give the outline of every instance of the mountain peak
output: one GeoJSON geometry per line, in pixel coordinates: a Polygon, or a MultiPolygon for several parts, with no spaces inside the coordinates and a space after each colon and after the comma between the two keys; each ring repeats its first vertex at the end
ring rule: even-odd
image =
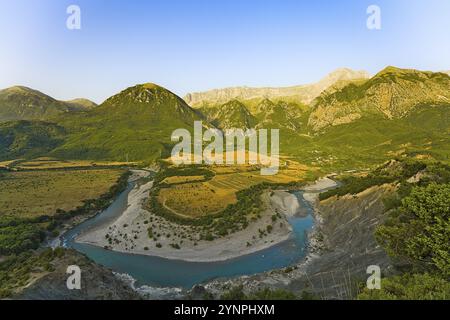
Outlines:
{"type": "Polygon", "coordinates": [[[237,99],[233,99],[224,104],[224,106],[226,106],[236,108],[243,108],[241,107],[245,108],[244,104],[238,100],[237,99]]]}
{"type": "Polygon", "coordinates": [[[243,103],[236,99],[233,99],[222,105],[214,108],[209,109],[207,113],[207,120],[211,122],[214,125],[222,129],[241,128],[249,128],[254,127],[255,123],[255,119],[243,103]]]}
{"type": "Polygon", "coordinates": [[[382,75],[389,74],[395,75],[414,74],[432,74],[432,72],[426,71],[422,71],[414,69],[401,68],[393,66],[388,66],[386,67],[375,75],[375,77],[384,76],[382,75]]]}
{"type": "Polygon", "coordinates": [[[355,70],[348,68],[338,68],[320,80],[318,84],[322,84],[322,86],[327,87],[328,87],[334,84],[339,81],[346,81],[364,79],[369,79],[370,77],[369,73],[367,71],[361,70],[355,70]]]}
{"type": "Polygon", "coordinates": [[[52,99],[52,100],[56,100],[49,96],[37,90],[24,86],[16,85],[18,86],[14,86],[1,90],[0,89],[0,93],[5,94],[11,94],[26,95],[30,95],[39,96],[52,99]]]}
{"type": "Polygon", "coordinates": [[[14,86],[7,88],[1,91],[12,92],[29,92],[34,90],[30,88],[29,87],[17,85],[18,86],[14,86]]]}
{"type": "Polygon", "coordinates": [[[130,159],[152,159],[170,154],[171,134],[176,129],[182,128],[193,131],[193,122],[203,120],[202,115],[188,106],[181,98],[161,86],[151,83],[136,85],[125,89],[109,98],[99,106],[90,111],[87,117],[83,114],[78,115],[79,120],[71,122],[73,132],[77,132],[71,138],[70,142],[55,150],[56,157],[61,154],[75,158],[103,157],[107,159],[116,160],[124,159],[125,155],[129,155],[130,159]]]}
{"type": "Polygon", "coordinates": [[[328,74],[331,75],[350,75],[354,77],[357,76],[365,77],[369,77],[369,73],[367,71],[363,70],[354,70],[350,68],[346,67],[340,67],[342,68],[338,68],[328,74]]]}
{"type": "Polygon", "coordinates": [[[144,89],[157,90],[168,90],[154,83],[149,83],[151,82],[147,83],[146,83],[138,85],[136,86],[144,89]]]}
{"type": "Polygon", "coordinates": [[[78,109],[83,110],[89,110],[94,108],[98,105],[94,102],[90,100],[83,98],[77,98],[70,100],[64,102],[68,104],[69,104],[78,109]]]}
{"type": "Polygon", "coordinates": [[[378,74],[389,73],[394,73],[401,72],[406,70],[408,69],[403,69],[398,67],[392,66],[388,66],[386,67],[379,72],[378,74]]]}
{"type": "Polygon", "coordinates": [[[107,105],[111,106],[118,105],[132,105],[137,103],[142,104],[148,104],[154,106],[156,106],[170,100],[181,105],[182,99],[172,92],[165,88],[153,83],[144,83],[129,87],[115,95],[107,99],[102,105],[107,105]]]}
{"type": "Polygon", "coordinates": [[[68,101],[60,101],[52,97],[37,90],[24,86],[19,85],[0,90],[0,121],[25,120],[49,120],[69,112],[75,112],[88,110],[97,106],[95,103],[86,99],[76,99],[68,101]]]}
{"type": "Polygon", "coordinates": [[[45,120],[69,111],[69,106],[68,106],[41,92],[24,86],[15,86],[0,91],[0,121],[23,120],[45,120]]]}

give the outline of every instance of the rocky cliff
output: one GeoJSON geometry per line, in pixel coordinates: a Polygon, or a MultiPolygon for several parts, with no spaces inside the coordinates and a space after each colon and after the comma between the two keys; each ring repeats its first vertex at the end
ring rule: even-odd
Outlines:
{"type": "Polygon", "coordinates": [[[133,300],[140,299],[140,296],[128,285],[113,274],[112,271],[94,263],[83,255],[73,250],[66,250],[64,256],[55,260],[52,264],[55,270],[46,274],[39,278],[29,285],[20,293],[15,296],[14,299],[39,300],[133,300]],[[66,283],[69,276],[66,272],[69,265],[76,265],[80,267],[81,271],[81,290],[68,290],[66,283]]]}
{"type": "Polygon", "coordinates": [[[184,99],[189,105],[196,106],[201,106],[204,104],[218,104],[225,103],[233,99],[248,100],[258,98],[266,98],[271,99],[279,97],[294,97],[300,102],[308,104],[323,91],[333,85],[339,82],[346,82],[361,79],[369,79],[368,73],[364,71],[356,71],[346,68],[341,68],[329,74],[318,82],[313,84],[293,86],[291,87],[267,87],[263,88],[241,87],[235,87],[213,90],[204,92],[192,93],[187,94],[184,99]]]}

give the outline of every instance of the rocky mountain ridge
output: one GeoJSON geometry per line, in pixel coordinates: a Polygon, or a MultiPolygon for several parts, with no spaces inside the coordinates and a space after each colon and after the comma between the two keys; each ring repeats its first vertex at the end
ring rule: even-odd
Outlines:
{"type": "Polygon", "coordinates": [[[365,71],[355,71],[348,68],[342,68],[334,71],[326,76],[317,83],[287,87],[269,87],[263,88],[239,87],[235,87],[220,89],[216,89],[204,92],[190,93],[183,97],[185,101],[192,106],[200,106],[204,105],[225,103],[233,99],[246,100],[257,98],[266,98],[271,99],[279,97],[288,97],[295,98],[300,102],[308,104],[324,90],[339,82],[345,82],[369,78],[369,74],[365,71]]]}

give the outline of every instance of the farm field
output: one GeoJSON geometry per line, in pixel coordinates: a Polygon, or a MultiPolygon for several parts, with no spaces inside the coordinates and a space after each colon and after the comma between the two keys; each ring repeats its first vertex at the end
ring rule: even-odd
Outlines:
{"type": "Polygon", "coordinates": [[[57,159],[44,157],[26,161],[21,160],[5,161],[4,163],[10,167],[20,170],[39,170],[60,169],[81,168],[85,168],[89,169],[95,167],[112,167],[129,166],[136,165],[136,163],[118,162],[97,162],[85,160],[78,160],[74,161],[70,160],[59,160],[57,159]]]}
{"type": "Polygon", "coordinates": [[[74,209],[83,204],[83,200],[95,199],[108,192],[111,187],[116,183],[120,176],[124,173],[124,169],[97,169],[79,170],[44,170],[8,172],[0,173],[0,215],[8,215],[20,218],[26,218],[44,215],[52,215],[56,213],[58,209],[68,211],[74,209]]]}
{"type": "Polygon", "coordinates": [[[0,169],[7,169],[17,161],[18,160],[8,160],[6,161],[1,161],[0,164],[0,169]]]}
{"type": "Polygon", "coordinates": [[[198,175],[200,176],[180,176],[168,177],[162,181],[163,183],[170,184],[174,184],[192,182],[199,181],[204,179],[204,176],[198,175]]]}
{"type": "Polygon", "coordinates": [[[211,180],[204,182],[195,182],[188,178],[198,178],[198,176],[175,176],[164,179],[164,183],[173,184],[167,188],[162,188],[158,195],[158,201],[171,211],[183,217],[196,218],[217,213],[224,209],[230,204],[236,203],[237,199],[236,194],[239,191],[264,182],[273,183],[288,183],[305,180],[306,175],[312,169],[295,162],[289,162],[285,167],[281,168],[278,174],[271,176],[261,176],[259,168],[248,166],[216,166],[207,168],[215,173],[211,180]],[[179,182],[187,179],[186,183],[179,182]]]}

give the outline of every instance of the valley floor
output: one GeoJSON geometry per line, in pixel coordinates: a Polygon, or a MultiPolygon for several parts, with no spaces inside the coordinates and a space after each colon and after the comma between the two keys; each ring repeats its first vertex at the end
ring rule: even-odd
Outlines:
{"type": "MultiPolygon", "coordinates": [[[[157,256],[165,258],[196,262],[204,262],[223,261],[256,252],[270,247],[286,240],[290,237],[292,229],[286,217],[295,214],[299,206],[295,196],[284,191],[265,192],[262,197],[265,208],[257,221],[251,222],[246,229],[212,241],[200,240],[198,227],[180,225],[169,221],[146,210],[144,204],[148,198],[153,182],[149,182],[142,184],[137,183],[128,196],[128,207],[115,221],[87,231],[79,236],[76,241],[82,243],[103,247],[120,252],[144,255],[157,256]],[[277,212],[281,213],[279,218],[274,222],[272,216],[277,212]],[[271,232],[267,232],[267,227],[271,225],[271,232]]],[[[135,176],[138,171],[133,171],[135,176]]]]}

